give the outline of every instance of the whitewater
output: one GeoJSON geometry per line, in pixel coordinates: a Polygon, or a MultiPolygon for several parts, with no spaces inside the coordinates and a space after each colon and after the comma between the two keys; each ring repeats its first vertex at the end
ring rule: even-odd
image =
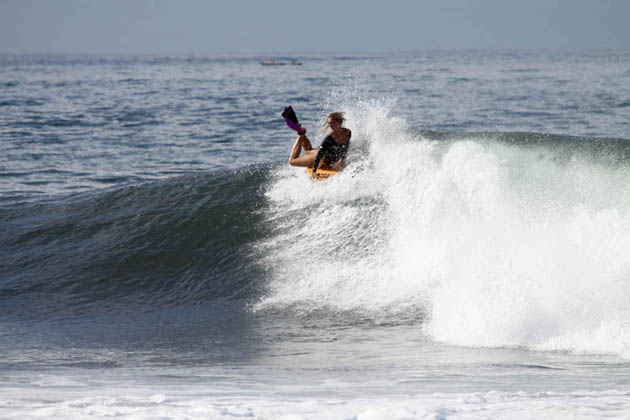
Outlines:
{"type": "Polygon", "coordinates": [[[310,183],[299,170],[283,168],[276,184],[267,192],[288,232],[273,239],[271,260],[278,271],[274,276],[273,293],[263,304],[300,304],[301,309],[359,310],[376,317],[416,316],[425,320],[423,331],[436,341],[463,346],[507,346],[586,353],[610,353],[630,358],[630,258],[629,165],[613,156],[626,150],[627,145],[601,144],[608,151],[601,157],[592,143],[585,151],[570,140],[524,143],[505,141],[496,136],[472,136],[436,141],[409,134],[402,121],[387,116],[387,107],[369,106],[350,115],[360,135],[356,146],[366,153],[352,161],[347,171],[324,185],[310,183]]]}
{"type": "Polygon", "coordinates": [[[463,54],[303,57],[301,69],[260,67],[258,57],[2,57],[1,81],[7,93],[1,107],[0,265],[0,418],[338,419],[630,418],[630,147],[627,114],[630,92],[630,56],[620,53],[546,54],[463,54]],[[314,140],[327,112],[343,110],[353,134],[347,169],[325,182],[314,182],[285,162],[294,137],[279,117],[284,104],[292,104],[314,140]],[[251,128],[236,131],[233,118],[251,128]]]}

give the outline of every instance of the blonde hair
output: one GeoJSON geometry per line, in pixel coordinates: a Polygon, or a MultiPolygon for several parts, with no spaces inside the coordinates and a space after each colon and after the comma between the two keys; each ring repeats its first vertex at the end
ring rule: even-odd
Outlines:
{"type": "Polygon", "coordinates": [[[332,112],[327,116],[326,120],[323,124],[322,128],[322,132],[325,132],[328,127],[328,120],[331,119],[341,122],[342,126],[345,121],[346,121],[344,112],[332,112]]]}

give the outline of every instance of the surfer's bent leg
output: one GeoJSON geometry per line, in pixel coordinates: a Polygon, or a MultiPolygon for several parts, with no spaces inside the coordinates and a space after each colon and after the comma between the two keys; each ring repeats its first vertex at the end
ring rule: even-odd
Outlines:
{"type": "Polygon", "coordinates": [[[306,167],[311,167],[313,164],[315,159],[316,153],[313,153],[312,147],[310,142],[306,135],[298,135],[296,140],[291,151],[289,159],[289,164],[293,166],[306,167]],[[299,156],[303,148],[305,149],[305,153],[303,156],[299,156]]]}
{"type": "Polygon", "coordinates": [[[306,134],[301,134],[303,135],[298,135],[298,139],[300,137],[302,137],[302,146],[306,153],[307,150],[308,151],[314,150],[313,149],[312,145],[306,134]]]}

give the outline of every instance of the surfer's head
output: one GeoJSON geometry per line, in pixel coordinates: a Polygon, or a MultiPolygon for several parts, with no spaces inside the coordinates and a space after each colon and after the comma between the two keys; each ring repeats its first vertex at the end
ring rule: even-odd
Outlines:
{"type": "Polygon", "coordinates": [[[327,119],[327,123],[329,126],[331,122],[337,122],[341,124],[345,121],[344,113],[342,112],[333,112],[328,115],[327,119]]]}
{"type": "Polygon", "coordinates": [[[345,120],[344,113],[342,112],[333,112],[328,115],[324,128],[329,127],[332,129],[342,126],[345,120]]]}

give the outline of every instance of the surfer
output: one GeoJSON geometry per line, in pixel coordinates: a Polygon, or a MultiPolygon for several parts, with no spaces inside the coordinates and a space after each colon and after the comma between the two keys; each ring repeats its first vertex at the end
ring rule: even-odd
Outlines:
{"type": "Polygon", "coordinates": [[[289,157],[289,163],[293,166],[313,168],[312,177],[316,179],[316,172],[318,168],[324,168],[334,170],[339,170],[343,169],[344,161],[346,157],[349,146],[351,134],[351,130],[342,126],[345,121],[344,112],[334,112],[328,115],[324,128],[328,127],[330,130],[318,149],[314,149],[310,141],[306,135],[306,130],[301,128],[299,124],[292,108],[288,107],[283,114],[288,126],[298,132],[298,136],[294,144],[289,157]],[[304,154],[300,156],[303,148],[304,154]],[[319,162],[324,162],[321,166],[319,162]]]}

